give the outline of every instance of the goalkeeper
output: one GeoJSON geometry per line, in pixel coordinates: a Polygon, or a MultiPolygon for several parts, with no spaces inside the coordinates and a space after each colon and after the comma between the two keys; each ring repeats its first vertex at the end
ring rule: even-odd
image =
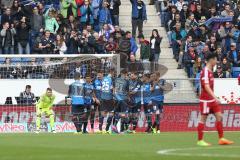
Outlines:
{"type": "Polygon", "coordinates": [[[54,113],[52,109],[53,104],[55,97],[56,96],[52,94],[52,90],[51,88],[47,88],[46,93],[42,95],[36,105],[36,116],[37,114],[36,123],[36,133],[39,133],[40,131],[41,119],[43,114],[48,117],[50,118],[50,122],[51,132],[54,133],[55,133],[54,126],[54,113]]]}

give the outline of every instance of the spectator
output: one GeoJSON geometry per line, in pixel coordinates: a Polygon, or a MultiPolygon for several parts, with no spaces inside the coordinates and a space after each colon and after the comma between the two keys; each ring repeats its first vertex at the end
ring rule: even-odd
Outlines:
{"type": "Polygon", "coordinates": [[[96,31],[93,35],[94,37],[94,43],[96,44],[93,45],[95,54],[104,54],[105,52],[105,43],[103,39],[103,36],[100,37],[98,33],[96,31]]]}
{"type": "Polygon", "coordinates": [[[68,19],[68,21],[66,25],[63,27],[66,27],[67,33],[70,33],[71,30],[78,30],[79,28],[78,23],[74,17],[73,15],[70,15],[68,19]]]}
{"type": "Polygon", "coordinates": [[[111,16],[110,11],[108,8],[109,7],[109,3],[106,1],[103,2],[103,7],[100,9],[99,14],[99,28],[102,29],[103,25],[106,24],[112,24],[111,16]]]}
{"type": "Polygon", "coordinates": [[[190,47],[187,52],[184,53],[184,62],[187,73],[188,78],[193,78],[193,64],[195,64],[196,55],[193,47],[190,47]]]}
{"type": "Polygon", "coordinates": [[[184,61],[184,56],[189,54],[186,53],[189,52],[189,48],[194,46],[193,45],[193,44],[192,40],[193,42],[192,36],[188,35],[186,39],[181,46],[178,60],[178,68],[176,69],[182,69],[184,61]]]}
{"type": "Polygon", "coordinates": [[[65,44],[63,36],[59,35],[57,35],[56,38],[55,46],[54,53],[57,54],[61,54],[61,55],[65,54],[65,53],[67,49],[66,44],[65,44]]]}
{"type": "Polygon", "coordinates": [[[4,54],[14,54],[14,49],[15,41],[14,36],[16,35],[16,31],[12,23],[11,27],[9,23],[10,22],[5,22],[3,25],[3,29],[1,31],[2,45],[4,50],[4,54]]]}
{"type": "Polygon", "coordinates": [[[141,0],[130,0],[130,1],[132,4],[132,34],[135,39],[136,35],[136,29],[138,29],[139,35],[142,35],[143,33],[143,24],[144,20],[146,23],[147,19],[147,16],[146,7],[145,3],[141,0]]]}
{"type": "Polygon", "coordinates": [[[62,5],[61,10],[61,14],[62,14],[64,19],[68,19],[70,15],[74,15],[72,16],[77,17],[77,7],[78,7],[75,0],[63,0],[59,1],[61,2],[61,7],[62,5]]]}
{"type": "Polygon", "coordinates": [[[100,29],[99,26],[99,11],[101,8],[102,4],[102,0],[92,0],[93,15],[94,21],[94,29],[97,33],[100,29]]]}
{"type": "Polygon", "coordinates": [[[161,52],[160,44],[161,44],[162,37],[160,37],[160,36],[157,29],[153,29],[152,32],[152,34],[150,38],[150,45],[151,51],[150,49],[151,53],[152,57],[153,55],[153,59],[154,63],[158,63],[160,54],[161,52]]]}
{"type": "Polygon", "coordinates": [[[13,1],[15,0],[1,0],[1,5],[5,7],[5,8],[9,8],[13,5],[13,1]]]}
{"type": "Polygon", "coordinates": [[[180,12],[182,9],[184,4],[185,4],[184,0],[177,0],[176,4],[175,2],[175,6],[176,6],[178,11],[180,12]]]}
{"type": "Polygon", "coordinates": [[[201,19],[201,17],[206,15],[206,13],[204,9],[206,7],[202,8],[201,6],[198,2],[196,6],[196,11],[194,12],[195,18],[195,19],[198,23],[201,19]]]}
{"type": "Polygon", "coordinates": [[[230,5],[229,4],[225,4],[224,9],[221,13],[221,16],[229,16],[230,14],[230,10],[231,12],[230,7],[230,5]]]}
{"type": "Polygon", "coordinates": [[[119,25],[119,7],[121,4],[121,0],[110,0],[110,12],[113,26],[117,25],[118,27],[119,25]]]}
{"type": "Polygon", "coordinates": [[[94,43],[93,38],[85,28],[82,33],[82,35],[80,39],[79,48],[80,46],[80,52],[84,54],[88,54],[86,53],[93,54],[94,52],[92,46],[91,48],[91,44],[92,44],[94,43]]]}
{"type": "Polygon", "coordinates": [[[150,65],[149,67],[150,61],[150,60],[153,61],[150,58],[150,45],[149,41],[145,40],[143,35],[139,35],[138,38],[139,38],[140,48],[140,58],[143,64],[144,70],[146,70],[150,71],[150,65]]]}
{"type": "Polygon", "coordinates": [[[93,23],[93,9],[91,5],[89,4],[89,0],[84,0],[84,6],[83,4],[80,10],[81,10],[81,21],[80,19],[81,23],[81,30],[83,30],[83,28],[84,28],[88,25],[93,25],[94,21],[93,23]]]}
{"type": "Polygon", "coordinates": [[[111,36],[108,41],[105,45],[105,49],[107,54],[113,54],[114,52],[114,50],[115,52],[117,48],[117,44],[114,40],[113,36],[111,36]]]}
{"type": "Polygon", "coordinates": [[[19,98],[20,104],[24,105],[22,104],[27,105],[33,105],[36,100],[35,101],[35,97],[34,93],[31,92],[31,85],[26,85],[25,90],[26,91],[21,92],[19,97],[20,99],[19,98]]]}
{"type": "Polygon", "coordinates": [[[51,34],[49,30],[46,30],[45,33],[44,37],[42,38],[40,44],[39,43],[39,47],[41,50],[41,54],[52,54],[55,52],[53,52],[55,47],[54,46],[54,42],[51,38],[50,36],[51,34]]]}
{"type": "Polygon", "coordinates": [[[221,66],[223,74],[223,78],[230,78],[231,76],[231,65],[228,61],[227,58],[223,58],[222,63],[221,61],[221,66]]]}
{"type": "Polygon", "coordinates": [[[214,73],[214,77],[217,78],[224,78],[223,72],[221,67],[222,66],[218,65],[216,71],[214,73]]]}
{"type": "Polygon", "coordinates": [[[193,77],[196,78],[198,77],[198,73],[199,75],[202,70],[203,68],[203,63],[201,57],[196,57],[196,60],[193,66],[193,77]]]}
{"type": "MultiPolygon", "coordinates": [[[[161,4],[160,9],[158,4],[156,8],[158,13],[157,12],[158,16],[160,13],[161,23],[161,27],[163,27],[166,25],[163,23],[167,21],[167,18],[168,14],[167,13],[169,5],[169,1],[166,0],[162,1],[161,0],[161,4]]],[[[158,2],[160,1],[155,1],[158,2]]]]}
{"type": "Polygon", "coordinates": [[[30,19],[31,31],[31,45],[32,47],[35,43],[35,39],[39,36],[41,30],[42,33],[44,26],[44,19],[42,15],[38,13],[40,12],[39,11],[38,7],[35,6],[33,9],[33,13],[30,19]]]}
{"type": "Polygon", "coordinates": [[[135,55],[137,51],[138,48],[135,40],[132,36],[131,32],[127,31],[126,34],[126,39],[130,40],[131,47],[130,50],[130,54],[131,54],[135,55]]]}
{"type": "Polygon", "coordinates": [[[14,0],[13,5],[11,8],[11,14],[13,19],[16,20],[21,20],[22,17],[25,16],[23,10],[22,12],[22,8],[19,3],[18,0],[14,0]]]}
{"type": "Polygon", "coordinates": [[[45,30],[51,31],[49,32],[52,34],[56,34],[58,30],[59,26],[59,24],[57,22],[55,17],[54,16],[53,10],[51,8],[47,10],[44,16],[45,16],[45,30]]]}
{"type": "Polygon", "coordinates": [[[80,9],[84,3],[84,0],[75,0],[77,7],[77,14],[79,18],[79,20],[82,14],[80,9]]]}
{"type": "Polygon", "coordinates": [[[230,22],[226,22],[225,25],[226,26],[221,26],[218,31],[218,33],[220,36],[220,37],[222,40],[223,51],[226,53],[230,51],[230,45],[233,41],[234,43],[233,36],[234,30],[232,30],[232,24],[230,22]]]}
{"type": "Polygon", "coordinates": [[[13,19],[11,15],[11,9],[10,8],[6,8],[5,12],[1,17],[1,24],[5,24],[7,22],[11,25],[13,23],[13,19]]]}
{"type": "Polygon", "coordinates": [[[236,44],[234,43],[231,44],[231,49],[228,53],[228,61],[233,64],[231,65],[234,67],[240,67],[240,52],[237,52],[236,48],[236,44]]]}
{"type": "Polygon", "coordinates": [[[28,23],[27,25],[26,18],[27,17],[23,17],[20,22],[19,24],[16,28],[16,33],[18,36],[17,35],[18,44],[17,42],[18,46],[18,53],[21,54],[30,54],[30,46],[29,42],[30,32],[30,27],[28,23]]]}
{"type": "Polygon", "coordinates": [[[142,62],[136,60],[136,59],[135,55],[130,55],[129,62],[127,64],[127,68],[128,72],[137,73],[143,73],[144,70],[142,62]]]}
{"type": "Polygon", "coordinates": [[[99,35],[99,36],[103,36],[103,37],[107,42],[109,39],[111,34],[114,33],[115,30],[113,26],[109,24],[104,24],[102,29],[100,30],[99,35]]]}
{"type": "Polygon", "coordinates": [[[79,42],[77,32],[74,30],[72,30],[68,39],[67,40],[67,44],[66,42],[67,48],[67,52],[65,53],[70,54],[78,54],[78,50],[79,42]]]}
{"type": "Polygon", "coordinates": [[[174,57],[178,62],[179,57],[180,47],[182,44],[182,42],[185,38],[187,34],[185,30],[182,27],[181,29],[181,25],[180,23],[176,23],[175,28],[175,29],[172,34],[171,41],[173,51],[174,57]]]}
{"type": "Polygon", "coordinates": [[[181,21],[185,23],[189,16],[190,12],[187,5],[185,4],[184,3],[183,8],[180,12],[180,17],[181,21]]]}

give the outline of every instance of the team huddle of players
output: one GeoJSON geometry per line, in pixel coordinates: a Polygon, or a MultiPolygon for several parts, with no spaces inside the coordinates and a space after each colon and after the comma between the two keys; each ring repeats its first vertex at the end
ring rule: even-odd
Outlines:
{"type": "Polygon", "coordinates": [[[97,132],[102,133],[113,133],[111,132],[120,133],[136,133],[136,129],[139,115],[141,109],[144,109],[148,125],[146,132],[151,133],[160,133],[159,127],[160,115],[164,98],[165,82],[164,80],[160,79],[160,73],[156,72],[151,74],[148,73],[141,76],[135,73],[129,73],[124,69],[118,77],[114,77],[114,72],[110,71],[105,75],[101,72],[97,74],[96,78],[92,80],[91,75],[87,75],[84,80],[80,79],[80,74],[76,73],[75,76],[75,82],[69,86],[69,97],[71,97],[73,121],[78,133],[86,133],[94,131],[94,122],[98,115],[99,128],[97,132]],[[89,119],[91,124],[91,131],[86,132],[89,119]],[[117,130],[117,124],[121,118],[120,130],[117,130]],[[107,119],[105,128],[103,128],[104,117],[107,119]],[[151,117],[155,115],[155,119],[151,117]],[[99,112],[99,115],[95,114],[99,112]]]}

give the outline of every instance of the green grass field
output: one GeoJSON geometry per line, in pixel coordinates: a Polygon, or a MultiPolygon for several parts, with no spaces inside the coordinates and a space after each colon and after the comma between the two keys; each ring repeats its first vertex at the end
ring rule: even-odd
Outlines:
{"type": "Polygon", "coordinates": [[[217,133],[205,133],[205,140],[213,144],[211,147],[206,148],[196,147],[196,133],[162,133],[158,135],[137,134],[133,135],[85,135],[63,134],[0,134],[0,160],[216,160],[229,160],[240,159],[240,133],[226,133],[226,138],[228,138],[235,141],[235,144],[230,146],[221,146],[217,145],[217,133]],[[161,155],[157,152],[163,153],[161,155]]]}

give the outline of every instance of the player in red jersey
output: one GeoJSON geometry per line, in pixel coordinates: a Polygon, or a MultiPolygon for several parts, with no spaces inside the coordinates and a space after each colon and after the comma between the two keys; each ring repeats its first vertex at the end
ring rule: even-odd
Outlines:
{"type": "Polygon", "coordinates": [[[207,62],[206,66],[201,72],[200,80],[201,82],[201,90],[200,101],[201,119],[198,125],[198,140],[197,145],[202,146],[210,146],[210,144],[204,141],[203,138],[203,132],[205,123],[207,118],[209,114],[214,114],[216,118],[216,127],[218,132],[219,138],[219,144],[222,145],[226,145],[233,144],[233,142],[223,138],[223,133],[222,116],[219,99],[215,96],[214,91],[214,86],[213,67],[216,65],[217,61],[217,55],[215,54],[208,54],[206,58],[207,62]]]}

